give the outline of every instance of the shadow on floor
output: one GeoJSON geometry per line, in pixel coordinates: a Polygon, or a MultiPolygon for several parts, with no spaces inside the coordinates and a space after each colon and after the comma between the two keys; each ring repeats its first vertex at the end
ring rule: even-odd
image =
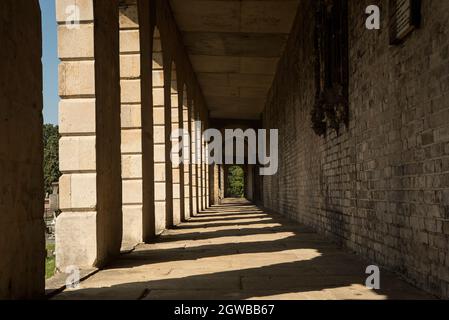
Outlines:
{"type": "Polygon", "coordinates": [[[386,271],[381,271],[381,290],[372,291],[364,285],[367,276],[364,271],[370,263],[365,262],[328,241],[308,228],[287,220],[279,215],[267,214],[251,204],[239,202],[235,204],[231,203],[215,207],[195,217],[175,229],[166,231],[157,242],[139,246],[133,253],[124,255],[108,267],[83,282],[80,289],[61,293],[56,299],[229,299],[269,298],[282,299],[428,299],[432,297],[409,285],[386,271]]]}

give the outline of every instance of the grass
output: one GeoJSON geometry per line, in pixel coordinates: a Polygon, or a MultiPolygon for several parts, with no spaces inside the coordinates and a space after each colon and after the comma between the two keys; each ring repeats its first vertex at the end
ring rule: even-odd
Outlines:
{"type": "MultiPolygon", "coordinates": [[[[47,255],[46,260],[46,279],[50,278],[51,277],[55,274],[55,257],[52,253],[51,255],[47,255]]],[[[53,253],[55,249],[55,245],[53,244],[47,244],[46,248],[47,250],[47,252],[53,253]]]]}

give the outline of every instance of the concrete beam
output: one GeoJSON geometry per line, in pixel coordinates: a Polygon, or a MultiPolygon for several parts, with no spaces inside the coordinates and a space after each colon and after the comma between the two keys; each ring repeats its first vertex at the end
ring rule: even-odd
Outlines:
{"type": "Polygon", "coordinates": [[[287,34],[250,33],[222,33],[200,32],[186,32],[184,35],[184,42],[190,54],[199,55],[221,56],[226,55],[237,57],[241,56],[250,57],[278,57],[283,53],[288,36],[287,34]]]}
{"type": "MultiPolygon", "coordinates": [[[[194,70],[197,74],[209,108],[213,110],[210,115],[214,117],[230,117],[258,119],[265,104],[266,94],[271,86],[277,67],[278,60],[283,53],[299,4],[299,0],[287,0],[231,1],[203,0],[170,0],[175,18],[183,35],[183,40],[192,62],[194,70]],[[226,103],[213,104],[214,97],[238,97],[234,100],[242,100],[259,97],[264,101],[255,107],[250,107],[251,111],[246,110],[248,104],[244,103],[239,112],[230,112],[226,103]],[[256,90],[261,88],[265,90],[256,90]]],[[[238,101],[237,105],[242,106],[238,101]]]]}

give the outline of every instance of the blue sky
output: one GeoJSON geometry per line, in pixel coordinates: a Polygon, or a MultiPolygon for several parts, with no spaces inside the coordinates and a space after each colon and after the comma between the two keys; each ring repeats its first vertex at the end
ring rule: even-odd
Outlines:
{"type": "Polygon", "coordinates": [[[59,60],[57,56],[57,28],[55,10],[55,0],[39,0],[42,14],[43,49],[43,55],[42,59],[43,67],[43,80],[44,90],[43,94],[44,102],[44,108],[43,112],[44,118],[44,123],[58,124],[58,104],[59,100],[58,91],[58,66],[59,60]]]}

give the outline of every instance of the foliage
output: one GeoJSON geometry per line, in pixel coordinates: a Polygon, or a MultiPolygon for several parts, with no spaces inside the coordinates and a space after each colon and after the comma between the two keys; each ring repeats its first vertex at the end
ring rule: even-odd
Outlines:
{"type": "Polygon", "coordinates": [[[59,165],[59,138],[58,127],[50,124],[45,124],[43,133],[44,155],[44,177],[45,193],[51,193],[51,187],[52,183],[57,182],[60,176],[59,165]]]}
{"type": "Polygon", "coordinates": [[[227,194],[233,197],[238,197],[242,198],[244,195],[244,170],[239,166],[231,166],[228,171],[228,185],[227,194]]]}
{"type": "Polygon", "coordinates": [[[55,258],[54,254],[55,246],[54,244],[48,244],[46,247],[47,251],[46,266],[45,273],[46,271],[46,279],[51,278],[55,273],[55,268],[56,270],[55,263],[55,258]]]}

